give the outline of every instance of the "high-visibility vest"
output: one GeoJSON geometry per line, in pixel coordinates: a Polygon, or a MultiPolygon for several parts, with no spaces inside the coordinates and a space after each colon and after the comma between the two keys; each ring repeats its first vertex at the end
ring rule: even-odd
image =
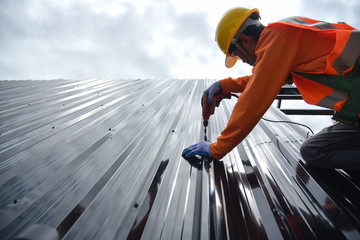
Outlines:
{"type": "Polygon", "coordinates": [[[311,72],[306,73],[292,72],[293,77],[293,81],[299,90],[303,98],[307,103],[332,109],[336,111],[335,119],[344,123],[353,124],[360,115],[360,59],[355,69],[354,67],[360,55],[360,31],[344,23],[339,23],[335,24],[301,17],[292,17],[277,22],[277,24],[285,24],[326,34],[333,34],[336,41],[333,49],[327,58],[327,64],[325,69],[316,69],[311,72]]]}

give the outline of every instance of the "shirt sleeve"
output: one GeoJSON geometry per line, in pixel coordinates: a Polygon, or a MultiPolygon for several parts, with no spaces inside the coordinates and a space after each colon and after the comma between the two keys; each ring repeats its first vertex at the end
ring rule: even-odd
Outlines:
{"type": "Polygon", "coordinates": [[[223,94],[224,93],[228,93],[233,92],[240,93],[244,91],[248,82],[249,82],[250,76],[248,75],[249,76],[245,76],[237,78],[231,78],[231,77],[221,80],[220,80],[222,87],[223,94]]]}
{"type": "Polygon", "coordinates": [[[293,67],[293,63],[297,53],[297,49],[291,41],[286,37],[282,31],[278,31],[270,27],[266,27],[263,31],[256,48],[255,53],[257,57],[255,67],[253,68],[252,75],[248,78],[248,82],[243,78],[222,81],[222,85],[227,91],[232,89],[239,90],[243,90],[234,108],[226,127],[217,139],[217,142],[211,143],[211,152],[213,157],[217,159],[221,159],[244,139],[252,130],[273,102],[293,67]],[[242,89],[243,85],[246,88],[242,89]]]}

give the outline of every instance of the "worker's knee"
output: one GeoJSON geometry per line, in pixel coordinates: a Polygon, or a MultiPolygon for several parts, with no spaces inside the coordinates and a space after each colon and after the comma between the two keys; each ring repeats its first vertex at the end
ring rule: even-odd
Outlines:
{"type": "Polygon", "coordinates": [[[303,158],[306,162],[313,158],[314,154],[313,149],[311,149],[308,143],[308,141],[306,141],[301,145],[300,149],[300,153],[303,158]]]}
{"type": "Polygon", "coordinates": [[[305,141],[300,148],[300,153],[307,165],[314,167],[326,169],[336,169],[334,168],[350,169],[360,171],[360,152],[352,150],[344,151],[344,149],[339,149],[333,148],[332,150],[324,151],[318,146],[314,144],[310,141],[305,141]]]}
{"type": "Polygon", "coordinates": [[[304,161],[309,165],[317,167],[324,167],[322,163],[322,158],[321,154],[318,153],[318,147],[313,146],[313,143],[312,145],[309,139],[303,143],[300,148],[300,153],[304,161]]]}

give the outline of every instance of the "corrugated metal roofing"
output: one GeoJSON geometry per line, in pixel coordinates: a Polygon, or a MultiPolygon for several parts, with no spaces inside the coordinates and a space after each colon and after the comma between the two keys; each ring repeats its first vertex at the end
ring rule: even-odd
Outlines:
{"type": "MultiPolygon", "coordinates": [[[[0,81],[0,239],[9,239],[33,224],[46,224],[57,229],[62,239],[308,239],[360,239],[360,174],[338,170],[321,170],[309,168],[303,163],[298,149],[308,135],[307,130],[293,124],[260,122],[246,139],[220,162],[205,162],[197,164],[184,160],[181,155],[184,148],[203,139],[200,99],[204,89],[211,84],[213,80],[95,80],[76,81],[64,80],[40,81],[0,81]]],[[[224,101],[209,121],[208,139],[214,141],[226,124],[236,99],[224,101]]],[[[287,117],[277,109],[270,108],[265,117],[275,120],[283,120],[287,117]]]]}

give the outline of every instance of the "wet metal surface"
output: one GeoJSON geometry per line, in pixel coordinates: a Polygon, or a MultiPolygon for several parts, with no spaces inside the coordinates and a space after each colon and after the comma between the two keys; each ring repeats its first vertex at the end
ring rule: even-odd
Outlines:
{"type": "MultiPolygon", "coordinates": [[[[261,121],[244,141],[220,162],[206,159],[202,162],[184,160],[181,156],[182,149],[205,138],[200,103],[202,91],[214,81],[208,80],[107,80],[91,79],[78,81],[63,80],[41,81],[0,81],[0,239],[9,239],[35,224],[45,224],[57,229],[62,239],[332,239],[360,239],[360,177],[358,173],[339,170],[328,171],[309,168],[302,162],[298,147],[308,136],[307,129],[286,123],[273,123],[261,121]]],[[[215,115],[210,118],[206,133],[208,141],[214,141],[226,124],[236,99],[223,100],[215,115]]],[[[274,120],[286,120],[286,116],[278,110],[271,108],[264,117],[274,120]]]]}

